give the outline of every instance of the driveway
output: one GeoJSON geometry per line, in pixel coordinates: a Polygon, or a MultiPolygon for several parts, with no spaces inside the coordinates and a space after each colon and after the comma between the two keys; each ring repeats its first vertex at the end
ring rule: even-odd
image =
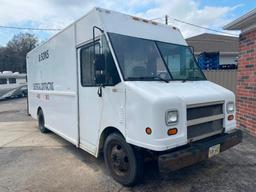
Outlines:
{"type": "Polygon", "coordinates": [[[237,146],[211,159],[178,171],[170,173],[159,173],[154,162],[148,162],[146,165],[145,178],[143,183],[133,188],[126,188],[115,182],[107,173],[102,159],[97,159],[72,145],[53,133],[45,134],[41,134],[36,127],[36,122],[26,115],[26,99],[20,99],[0,102],[0,192],[15,191],[30,192],[45,191],[60,192],[73,191],[71,192],[116,191],[177,191],[181,192],[193,191],[197,192],[214,191],[255,191],[256,187],[256,139],[244,133],[244,142],[237,146]]]}

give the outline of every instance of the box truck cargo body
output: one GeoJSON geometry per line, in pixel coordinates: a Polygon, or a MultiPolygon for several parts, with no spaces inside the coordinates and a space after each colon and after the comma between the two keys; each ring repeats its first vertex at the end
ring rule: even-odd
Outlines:
{"type": "Polygon", "coordinates": [[[178,28],[170,26],[165,26],[158,23],[100,8],[96,8],[54,36],[49,40],[27,54],[27,63],[29,112],[33,118],[37,119],[41,132],[53,131],[78,147],[97,157],[103,152],[107,168],[116,180],[125,185],[132,185],[139,181],[143,174],[143,155],[152,154],[157,157],[161,169],[175,170],[213,156],[241,142],[242,137],[240,131],[236,129],[235,110],[235,98],[233,92],[206,80],[191,51],[178,28]]]}

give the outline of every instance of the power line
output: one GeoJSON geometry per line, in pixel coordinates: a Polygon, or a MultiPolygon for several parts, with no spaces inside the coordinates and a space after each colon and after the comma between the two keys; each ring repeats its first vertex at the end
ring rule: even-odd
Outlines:
{"type": "Polygon", "coordinates": [[[43,31],[58,31],[62,29],[60,29],[54,28],[56,29],[52,28],[36,28],[26,27],[22,27],[8,26],[4,26],[0,25],[0,28],[10,29],[23,30],[28,30],[43,31]]]}
{"type": "Polygon", "coordinates": [[[172,19],[173,20],[184,24],[191,25],[191,26],[203,29],[210,31],[213,31],[219,33],[231,35],[237,37],[239,37],[235,34],[227,32],[214,29],[206,27],[191,23],[178,19],[174,18],[167,16],[169,17],[166,17],[167,15],[165,17],[161,17],[152,19],[150,20],[158,20],[162,19],[161,20],[165,18],[165,19],[168,18],[172,19]]]}
{"type": "Polygon", "coordinates": [[[163,18],[164,17],[160,17],[156,18],[150,19],[151,21],[158,20],[162,20],[163,18]]]}
{"type": "Polygon", "coordinates": [[[235,34],[222,31],[217,30],[210,28],[202,26],[195,24],[194,24],[177,19],[173,18],[172,19],[174,20],[181,23],[189,25],[200,28],[205,29],[211,31],[218,32],[219,33],[226,34],[234,36],[238,36],[236,35],[235,34]]]}

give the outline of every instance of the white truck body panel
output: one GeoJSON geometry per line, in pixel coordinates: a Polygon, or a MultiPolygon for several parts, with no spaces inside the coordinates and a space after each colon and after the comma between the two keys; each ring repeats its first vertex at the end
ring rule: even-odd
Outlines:
{"type": "Polygon", "coordinates": [[[28,80],[28,89],[29,107],[30,113],[33,118],[37,118],[37,112],[39,105],[43,110],[44,114],[47,118],[45,123],[48,128],[60,135],[72,143],[77,144],[78,138],[78,130],[77,93],[77,77],[75,41],[75,33],[74,26],[70,26],[62,32],[41,46],[35,49],[31,53],[33,54],[28,54],[27,64],[28,80]],[[54,91],[43,88],[40,90],[34,88],[35,83],[51,83],[54,82],[54,91]],[[38,55],[45,50],[49,50],[49,58],[38,63],[38,55]]]}
{"type": "MultiPolygon", "coordinates": [[[[46,127],[63,137],[72,143],[92,154],[98,156],[101,133],[108,127],[113,127],[118,129],[123,135],[127,142],[150,150],[161,151],[183,145],[188,143],[187,134],[186,105],[219,101],[226,103],[235,100],[233,93],[213,83],[206,81],[189,81],[185,82],[177,81],[166,83],[160,81],[152,82],[135,82],[124,81],[107,35],[108,32],[147,39],[182,45],[187,45],[179,30],[175,28],[139,21],[130,16],[115,12],[96,8],[89,13],[54,36],[50,40],[28,53],[27,60],[29,112],[33,118],[37,118],[37,111],[39,107],[42,108],[45,118],[46,127]],[[80,47],[92,41],[92,29],[94,25],[103,29],[108,41],[121,81],[117,85],[103,88],[103,97],[98,97],[97,92],[99,87],[82,87],[80,73],[80,47]],[[167,129],[171,126],[167,126],[164,119],[166,110],[179,109],[179,122],[175,126],[178,130],[178,134],[170,137],[166,133],[167,129]],[[145,134],[145,127],[151,127],[153,131],[152,135],[145,134]],[[39,62],[40,55],[47,51],[48,56],[39,62]]],[[[235,120],[228,122],[225,118],[222,122],[226,132],[235,127],[235,120]]],[[[101,35],[96,29],[96,36],[101,35]]],[[[225,113],[227,109],[222,109],[225,113]]]]}

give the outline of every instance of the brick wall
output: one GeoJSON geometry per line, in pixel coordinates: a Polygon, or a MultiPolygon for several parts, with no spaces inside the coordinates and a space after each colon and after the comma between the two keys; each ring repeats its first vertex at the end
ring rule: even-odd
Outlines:
{"type": "Polygon", "coordinates": [[[241,34],[239,39],[240,43],[240,53],[238,61],[237,82],[236,92],[237,94],[237,114],[238,126],[256,137],[256,30],[247,33],[241,34]]]}

